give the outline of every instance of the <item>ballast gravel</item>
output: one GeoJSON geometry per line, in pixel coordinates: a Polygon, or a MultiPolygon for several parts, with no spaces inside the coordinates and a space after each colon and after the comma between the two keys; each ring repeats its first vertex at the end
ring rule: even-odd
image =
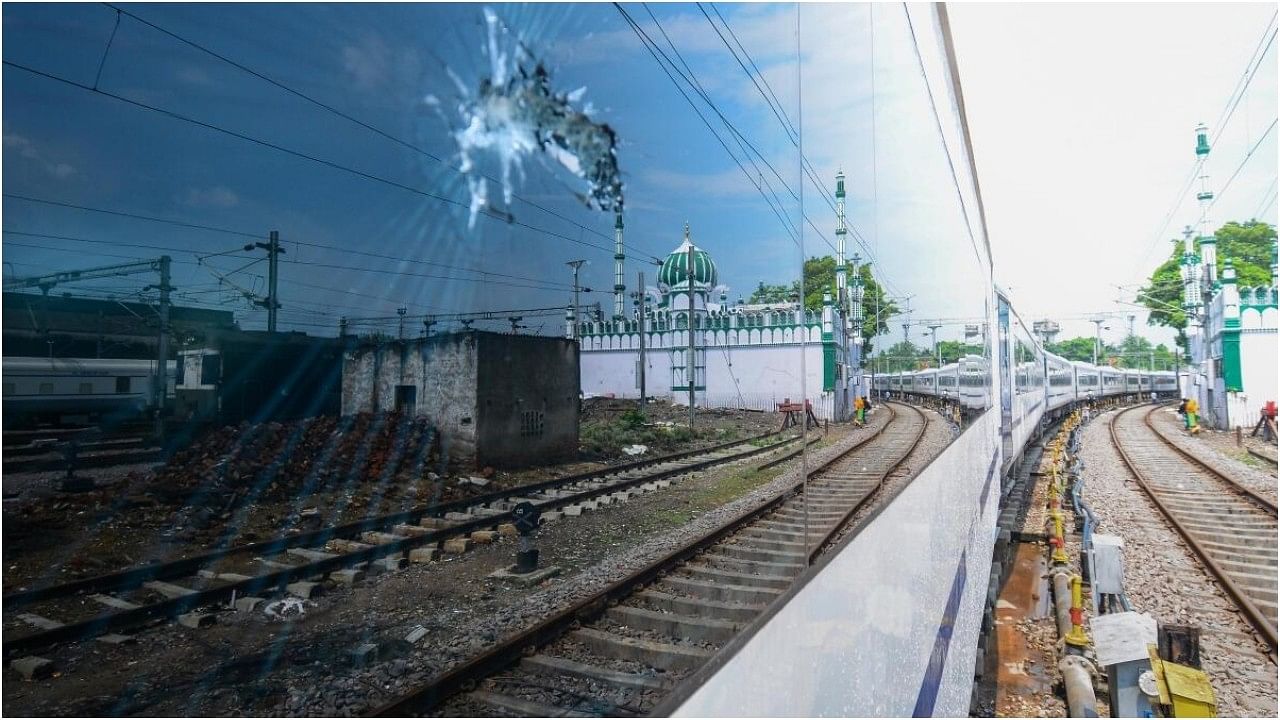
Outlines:
{"type": "Polygon", "coordinates": [[[1089,422],[1083,431],[1080,456],[1084,463],[1083,496],[1099,520],[1098,532],[1119,535],[1124,538],[1125,592],[1136,611],[1149,613],[1162,623],[1195,625],[1201,629],[1202,662],[1217,696],[1219,716],[1275,717],[1277,712],[1277,668],[1268,657],[1265,642],[1258,638],[1211,576],[1203,570],[1197,558],[1142,491],[1111,444],[1108,424],[1116,414],[1110,411],[1089,422]]]}

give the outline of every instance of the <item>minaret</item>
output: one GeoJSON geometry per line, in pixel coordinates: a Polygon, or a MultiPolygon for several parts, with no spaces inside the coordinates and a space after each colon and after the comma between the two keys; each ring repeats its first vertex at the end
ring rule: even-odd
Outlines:
{"type": "MultiPolygon", "coordinates": [[[[1209,209],[1214,199],[1214,195],[1208,188],[1208,174],[1204,173],[1200,175],[1201,186],[1197,196],[1200,206],[1199,235],[1200,257],[1203,268],[1202,273],[1202,287],[1206,299],[1211,292],[1217,279],[1216,260],[1216,239],[1209,215],[1209,209]]],[[[1196,127],[1196,154],[1202,168],[1211,150],[1207,137],[1207,127],[1202,123],[1196,127]]]]}
{"type": "Polygon", "coordinates": [[[848,301],[846,269],[846,242],[847,230],[845,214],[845,176],[841,169],[836,176],[836,189],[835,193],[838,224],[836,231],[837,247],[836,283],[837,287],[836,298],[836,305],[841,308],[843,315],[848,318],[848,301]]]}
{"type": "Polygon", "coordinates": [[[621,208],[616,211],[615,234],[615,257],[614,310],[614,320],[622,320],[625,316],[625,302],[624,265],[625,258],[623,242],[623,222],[621,208]]]}

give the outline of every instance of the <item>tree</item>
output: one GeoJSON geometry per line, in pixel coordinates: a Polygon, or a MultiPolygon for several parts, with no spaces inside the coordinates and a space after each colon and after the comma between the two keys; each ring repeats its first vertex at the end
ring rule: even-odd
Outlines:
{"type": "MultiPolygon", "coordinates": [[[[870,357],[872,350],[872,339],[889,331],[889,322],[898,312],[898,306],[886,296],[880,284],[875,279],[871,264],[863,264],[858,267],[857,272],[863,278],[863,321],[861,330],[864,343],[863,357],[870,357]]],[[[836,260],[830,256],[808,258],[804,264],[805,297],[804,308],[818,312],[822,307],[824,293],[831,293],[832,297],[836,298],[836,260]]],[[[799,295],[799,281],[786,285],[770,285],[760,282],[747,301],[751,304],[778,304],[790,302],[799,295]]],[[[848,279],[852,287],[854,273],[850,271],[848,279]]],[[[852,270],[852,262],[846,265],[852,270]]]]}
{"type": "MultiPolygon", "coordinates": [[[[1265,286],[1270,283],[1270,264],[1277,235],[1275,227],[1265,222],[1250,220],[1244,223],[1228,222],[1216,231],[1217,251],[1216,265],[1220,279],[1226,259],[1230,258],[1236,271],[1238,284],[1243,287],[1265,286]]],[[[1176,242],[1169,258],[1153,271],[1147,286],[1139,291],[1138,301],[1149,309],[1148,324],[1170,327],[1177,331],[1177,347],[1186,349],[1186,338],[1184,332],[1186,317],[1182,309],[1182,283],[1180,271],[1182,244],[1176,242]]]]}
{"type": "Polygon", "coordinates": [[[1045,348],[1050,352],[1071,361],[1092,362],[1094,358],[1095,338],[1078,337],[1055,343],[1049,343],[1045,348]]]}

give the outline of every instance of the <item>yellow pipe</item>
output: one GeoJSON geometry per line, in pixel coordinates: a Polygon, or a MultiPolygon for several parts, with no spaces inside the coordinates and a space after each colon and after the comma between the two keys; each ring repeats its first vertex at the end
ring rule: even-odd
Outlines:
{"type": "Polygon", "coordinates": [[[1072,625],[1071,631],[1065,636],[1064,640],[1067,644],[1079,647],[1088,646],[1088,638],[1083,629],[1083,612],[1082,579],[1080,575],[1073,575],[1071,579],[1071,604],[1070,613],[1072,625]]]}

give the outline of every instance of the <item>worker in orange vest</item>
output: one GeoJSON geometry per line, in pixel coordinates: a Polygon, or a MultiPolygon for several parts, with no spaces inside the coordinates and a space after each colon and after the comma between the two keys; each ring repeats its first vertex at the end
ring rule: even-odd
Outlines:
{"type": "Polygon", "coordinates": [[[865,402],[862,396],[858,396],[854,402],[854,419],[855,425],[860,426],[865,425],[865,402]]]}

